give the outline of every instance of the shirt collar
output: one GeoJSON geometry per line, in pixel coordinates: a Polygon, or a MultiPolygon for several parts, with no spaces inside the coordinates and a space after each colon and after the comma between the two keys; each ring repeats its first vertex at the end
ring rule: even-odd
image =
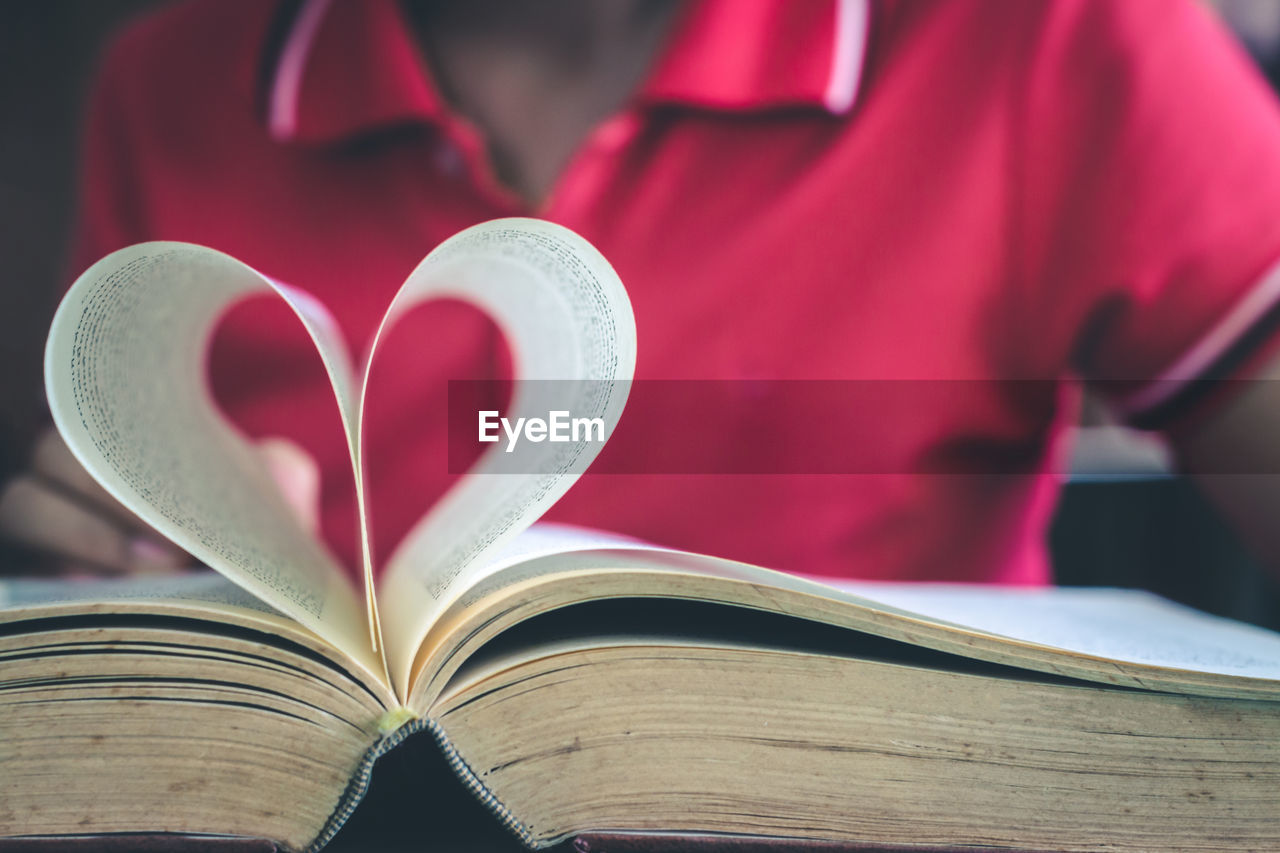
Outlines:
{"type": "MultiPolygon", "coordinates": [[[[850,112],[859,92],[867,44],[870,0],[691,0],[636,99],[643,104],[670,104],[724,111],[748,111],[781,107],[812,106],[838,116],[850,112]]],[[[266,122],[271,135],[279,141],[334,142],[397,125],[438,121],[446,110],[396,0],[303,0],[293,12],[265,75],[266,122]]]]}
{"type": "Polygon", "coordinates": [[[275,57],[273,73],[267,76],[266,119],[271,136],[280,141],[323,142],[335,141],[400,124],[427,121],[440,117],[444,104],[431,83],[410,30],[395,0],[303,0],[296,11],[275,57]]]}
{"type": "Polygon", "coordinates": [[[867,44],[870,0],[700,0],[689,7],[640,94],[642,101],[674,103],[722,110],[747,111],[777,107],[815,106],[837,115],[849,112],[858,94],[867,44]]]}

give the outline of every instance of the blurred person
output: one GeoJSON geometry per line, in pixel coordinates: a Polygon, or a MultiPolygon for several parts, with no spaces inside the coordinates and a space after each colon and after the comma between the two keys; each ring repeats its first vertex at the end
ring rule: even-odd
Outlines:
{"type": "MultiPolygon", "coordinates": [[[[539,215],[583,233],[616,266],[634,301],[640,340],[637,380],[723,380],[728,391],[693,424],[672,424],[677,413],[635,396],[609,449],[623,475],[586,475],[548,516],[791,571],[876,578],[1049,583],[1044,534],[1060,481],[1061,442],[1083,382],[1095,384],[1127,422],[1166,431],[1177,453],[1268,562],[1280,567],[1280,542],[1270,519],[1280,494],[1275,474],[1280,405],[1267,382],[1213,382],[1273,376],[1280,307],[1280,114],[1265,85],[1211,15],[1193,0],[802,0],[596,0],[447,2],[194,0],[161,9],[121,35],[106,58],[88,119],[77,270],[118,247],[155,238],[205,243],[314,294],[333,309],[353,352],[362,351],[397,286],[433,245],[472,223],[508,215],[539,215]],[[902,397],[823,426],[847,433],[851,469],[825,473],[810,451],[812,424],[800,417],[760,416],[759,382],[889,383],[902,397]],[[645,465],[670,446],[697,442],[716,458],[675,471],[645,465]]],[[[445,380],[504,375],[504,346],[489,322],[459,305],[445,305],[402,333],[379,367],[370,465],[378,546],[386,550],[448,484],[445,380]]],[[[226,411],[251,437],[291,441],[284,480],[305,482],[303,504],[319,493],[319,525],[338,554],[354,562],[353,494],[330,391],[303,335],[276,309],[233,314],[212,347],[211,382],[226,411]]],[[[0,528],[54,560],[116,570],[181,562],[87,486],[54,437],[0,502],[0,528]]]]}

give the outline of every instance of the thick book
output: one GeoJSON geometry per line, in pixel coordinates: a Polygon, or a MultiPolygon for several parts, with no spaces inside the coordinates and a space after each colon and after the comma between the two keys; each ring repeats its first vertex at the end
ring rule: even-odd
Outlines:
{"type": "Polygon", "coordinates": [[[492,315],[507,336],[520,379],[503,414],[513,423],[558,411],[604,428],[493,448],[410,533],[375,576],[366,527],[362,582],[354,585],[323,545],[299,523],[256,460],[248,441],[219,415],[202,378],[205,343],[223,309],[249,293],[277,293],[307,327],[332,380],[358,490],[363,488],[361,419],[370,356],[357,368],[321,305],[214,250],[177,243],[147,243],[110,255],[77,280],[54,318],[45,376],[54,420],[77,457],[113,496],[218,574],[75,584],[16,580],[0,585],[0,835],[12,849],[138,841],[202,850],[262,839],[285,851],[322,849],[365,796],[377,760],[420,731],[434,740],[444,763],[498,825],[531,849],[849,849],[1198,850],[1280,849],[1280,637],[1134,592],[826,582],[536,521],[588,465],[622,413],[635,361],[637,334],[625,291],[607,262],[577,235],[541,221],[503,220],[465,230],[428,255],[391,304],[379,334],[416,303],[442,296],[470,301],[492,315]]]}

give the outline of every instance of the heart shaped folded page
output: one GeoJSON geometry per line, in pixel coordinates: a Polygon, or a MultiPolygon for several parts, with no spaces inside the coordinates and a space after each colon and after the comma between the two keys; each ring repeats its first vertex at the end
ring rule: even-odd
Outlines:
{"type": "Polygon", "coordinates": [[[624,287],[606,260],[585,240],[563,227],[533,219],[503,219],[467,228],[433,250],[408,277],[384,316],[362,367],[357,371],[333,318],[317,300],[211,248],[176,242],[148,242],[117,251],[92,266],[72,286],[55,315],[45,355],[46,386],[54,422],[79,460],[118,500],[186,551],[327,641],[405,697],[411,661],[434,619],[464,588],[484,575],[488,558],[542,515],[590,464],[604,444],[588,431],[564,441],[524,444],[517,464],[498,446],[491,447],[451,491],[419,521],[392,555],[375,590],[365,496],[363,419],[369,376],[379,340],[414,306],[433,299],[463,299],[489,314],[508,340],[517,379],[507,410],[510,421],[547,415],[548,405],[603,424],[607,439],[624,408],[637,356],[634,318],[624,287]],[[211,398],[204,373],[207,344],[221,314],[241,298],[273,292],[290,306],[309,334],[326,368],[346,435],[361,516],[364,604],[333,555],[294,518],[244,436],[225,419],[211,398]]]}

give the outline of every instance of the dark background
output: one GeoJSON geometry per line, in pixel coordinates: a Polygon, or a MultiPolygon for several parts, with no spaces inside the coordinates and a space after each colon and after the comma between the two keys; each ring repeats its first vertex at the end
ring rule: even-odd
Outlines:
{"type": "Polygon", "coordinates": [[[0,431],[0,474],[6,474],[22,461],[15,457],[39,425],[47,420],[41,371],[42,346],[59,292],[68,284],[65,260],[73,213],[81,106],[103,42],[122,21],[156,4],[155,0],[21,0],[0,5],[0,277],[0,431]]]}
{"type": "MultiPolygon", "coordinates": [[[[104,41],[124,20],[161,3],[156,0],[20,0],[0,6],[0,258],[0,445],[0,480],[25,462],[21,450],[46,418],[40,367],[42,345],[57,296],[68,282],[67,243],[72,224],[80,116],[91,76],[104,41]]],[[[1189,484],[1179,478],[1147,474],[1074,481],[1067,486],[1051,537],[1058,578],[1063,583],[1141,586],[1216,612],[1280,628],[1280,587],[1244,554],[1210,508],[1189,484]]],[[[1262,58],[1273,48],[1280,23],[1278,0],[1218,0],[1244,33],[1251,49],[1262,58]]]]}

